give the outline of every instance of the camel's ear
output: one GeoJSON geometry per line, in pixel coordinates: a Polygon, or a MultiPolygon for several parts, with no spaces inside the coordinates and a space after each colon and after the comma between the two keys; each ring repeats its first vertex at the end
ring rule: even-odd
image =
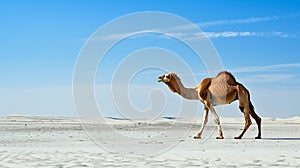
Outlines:
{"type": "Polygon", "coordinates": [[[173,72],[169,73],[170,77],[174,80],[175,80],[175,75],[177,75],[173,72]]]}

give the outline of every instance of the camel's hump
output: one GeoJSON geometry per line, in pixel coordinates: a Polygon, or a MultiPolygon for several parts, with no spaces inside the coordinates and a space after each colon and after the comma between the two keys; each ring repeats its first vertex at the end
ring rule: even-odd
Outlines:
{"type": "Polygon", "coordinates": [[[221,79],[219,78],[224,79],[229,83],[236,83],[236,79],[235,78],[230,72],[227,71],[223,71],[219,73],[215,78],[218,79],[218,78],[221,79]]]}

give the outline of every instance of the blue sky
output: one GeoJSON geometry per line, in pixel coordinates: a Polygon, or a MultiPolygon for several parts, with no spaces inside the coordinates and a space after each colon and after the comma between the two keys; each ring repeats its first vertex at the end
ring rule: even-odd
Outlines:
{"type": "MultiPolygon", "coordinates": [[[[0,115],[20,114],[25,115],[75,116],[72,95],[72,80],[74,67],[79,53],[87,39],[100,27],[114,19],[131,13],[147,11],[159,11],[171,13],[182,17],[192,22],[205,32],[217,50],[222,61],[224,69],[231,71],[239,81],[245,84],[252,94],[252,100],[259,114],[265,117],[288,117],[299,116],[298,108],[300,89],[300,1],[293,0],[263,1],[256,0],[242,1],[233,0],[225,1],[190,1],[186,2],[180,1],[118,1],[69,1],[65,0],[61,1],[51,0],[47,1],[28,0],[24,1],[2,0],[0,4],[0,20],[1,24],[0,33],[0,115]]],[[[110,74],[101,79],[101,73],[112,74],[115,66],[122,60],[124,55],[142,47],[165,47],[179,54],[182,59],[189,65],[196,74],[197,82],[206,77],[204,65],[195,64],[196,60],[183,48],[178,48],[176,43],[169,39],[164,39],[151,36],[138,41],[139,38],[131,39],[133,46],[126,46],[130,40],[117,46],[115,52],[127,48],[123,55],[106,57],[96,79],[97,84],[106,86],[110,84],[110,74]]],[[[235,103],[221,114],[225,116],[241,116],[235,103]]],[[[133,95],[133,101],[137,100],[137,106],[143,108],[149,105],[148,101],[144,105],[138,101],[149,98],[145,95],[133,95]]],[[[164,85],[156,84],[154,86],[163,88],[170,100],[176,102],[181,100],[178,96],[170,93],[166,90],[164,85]]],[[[148,84],[157,78],[158,73],[146,73],[148,84]]],[[[104,108],[107,115],[118,116],[114,110],[110,110],[112,104],[104,108]]],[[[96,90],[98,95],[109,94],[104,88],[96,90]]],[[[176,72],[184,79],[186,75],[182,72],[176,72]]],[[[142,75],[140,81],[145,81],[142,75]]],[[[188,85],[189,81],[182,80],[188,85]]],[[[172,116],[172,111],[167,113],[172,116]]],[[[175,110],[170,107],[169,111],[175,110]]]]}

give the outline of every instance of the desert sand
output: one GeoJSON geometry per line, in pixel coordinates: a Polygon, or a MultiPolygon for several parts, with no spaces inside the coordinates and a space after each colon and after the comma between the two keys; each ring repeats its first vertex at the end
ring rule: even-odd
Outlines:
{"type": "Polygon", "coordinates": [[[252,124],[248,131],[241,140],[236,140],[232,138],[239,134],[242,128],[244,123],[242,118],[221,118],[222,125],[225,139],[220,140],[214,139],[217,135],[216,127],[212,121],[209,122],[200,140],[193,139],[193,137],[200,128],[201,123],[201,119],[173,118],[164,118],[152,120],[125,120],[108,118],[104,120],[92,119],[85,119],[81,120],[74,118],[44,117],[22,116],[4,116],[0,118],[0,167],[300,167],[300,117],[288,118],[290,119],[263,118],[262,129],[262,140],[254,140],[257,133],[256,123],[252,124]]]}

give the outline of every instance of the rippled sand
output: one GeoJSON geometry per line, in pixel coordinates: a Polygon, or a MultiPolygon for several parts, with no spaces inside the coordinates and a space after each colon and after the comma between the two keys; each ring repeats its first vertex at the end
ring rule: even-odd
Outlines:
{"type": "Polygon", "coordinates": [[[242,119],[226,118],[221,119],[225,139],[221,140],[214,139],[217,134],[216,127],[212,121],[209,122],[201,139],[196,141],[192,138],[196,133],[200,127],[201,119],[159,119],[154,121],[142,120],[134,120],[106,119],[102,121],[95,119],[86,119],[81,122],[77,119],[71,118],[61,118],[18,116],[9,116],[5,117],[0,117],[0,167],[200,167],[288,167],[300,167],[300,118],[298,117],[287,119],[263,119],[262,130],[262,135],[263,139],[259,140],[254,139],[257,132],[256,125],[252,125],[242,140],[236,140],[232,138],[239,134],[244,124],[242,119]]]}

